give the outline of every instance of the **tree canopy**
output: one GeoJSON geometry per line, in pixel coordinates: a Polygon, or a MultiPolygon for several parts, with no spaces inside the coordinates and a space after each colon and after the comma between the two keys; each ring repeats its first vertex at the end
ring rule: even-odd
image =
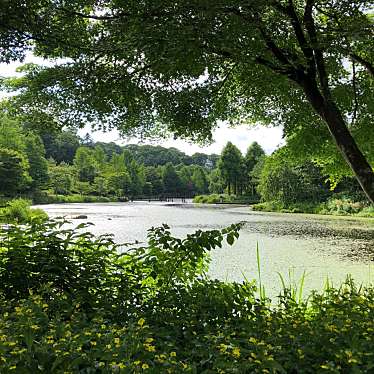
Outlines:
{"type": "Polygon", "coordinates": [[[177,136],[185,136],[200,140],[209,138],[217,120],[227,120],[233,123],[256,122],[284,125],[286,137],[291,138],[306,134],[310,137],[304,143],[317,141],[319,150],[330,149],[334,142],[370,200],[374,201],[374,176],[370,161],[370,140],[364,134],[373,134],[373,43],[372,0],[238,0],[151,1],[133,2],[113,0],[75,0],[67,2],[56,0],[2,1],[1,12],[0,50],[3,62],[22,58],[33,41],[36,54],[50,58],[64,58],[63,62],[46,68],[29,65],[24,68],[27,73],[23,78],[8,80],[4,85],[21,93],[13,99],[27,116],[43,115],[47,120],[80,125],[94,122],[100,127],[118,127],[123,134],[148,135],[170,131],[177,136]]]}

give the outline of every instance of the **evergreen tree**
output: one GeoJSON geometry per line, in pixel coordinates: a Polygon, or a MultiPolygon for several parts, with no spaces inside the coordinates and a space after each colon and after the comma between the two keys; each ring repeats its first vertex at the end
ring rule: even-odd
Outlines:
{"type": "Polygon", "coordinates": [[[245,174],[244,178],[245,180],[246,188],[247,192],[249,192],[254,195],[256,187],[254,183],[254,179],[252,179],[251,175],[258,162],[266,155],[263,149],[257,142],[253,142],[249,147],[244,158],[245,174]]]}
{"type": "Polygon", "coordinates": [[[212,193],[219,193],[219,194],[224,192],[224,188],[225,188],[224,184],[222,180],[220,170],[217,168],[211,171],[209,178],[209,192],[212,193]]]}
{"type": "Polygon", "coordinates": [[[201,167],[196,167],[192,175],[192,181],[195,188],[195,191],[199,194],[203,194],[207,192],[208,190],[208,183],[206,175],[203,168],[201,167]]]}
{"type": "Polygon", "coordinates": [[[220,172],[221,177],[224,182],[227,188],[229,196],[233,191],[236,195],[239,191],[241,186],[241,182],[243,174],[243,158],[241,153],[239,149],[229,141],[223,150],[220,158],[218,164],[218,168],[220,172]]]}

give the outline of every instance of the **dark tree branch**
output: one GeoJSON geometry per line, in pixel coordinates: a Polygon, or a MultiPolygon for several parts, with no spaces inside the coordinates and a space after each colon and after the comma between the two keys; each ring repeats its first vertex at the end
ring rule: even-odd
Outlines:
{"type": "Polygon", "coordinates": [[[374,66],[368,61],[361,57],[355,53],[349,53],[349,55],[352,59],[360,64],[365,67],[372,77],[374,77],[374,66]]]}
{"type": "Polygon", "coordinates": [[[276,44],[266,32],[264,28],[265,27],[259,26],[259,29],[263,39],[268,49],[279,62],[284,65],[288,66],[292,66],[291,62],[289,60],[286,55],[276,44]]]}
{"type": "Polygon", "coordinates": [[[313,17],[313,12],[314,0],[307,0],[305,8],[304,18],[304,22],[313,48],[315,61],[317,69],[322,92],[325,100],[329,101],[331,100],[331,96],[328,79],[328,74],[326,68],[324,59],[323,52],[320,45],[319,45],[317,33],[313,17]]]}
{"type": "Polygon", "coordinates": [[[226,73],[224,77],[218,86],[214,91],[214,94],[216,95],[220,94],[219,93],[224,87],[226,83],[229,79],[235,69],[238,65],[238,63],[234,63],[229,69],[227,73],[226,73]]]}
{"type": "Polygon", "coordinates": [[[290,19],[291,25],[295,33],[296,39],[307,61],[308,65],[308,69],[310,74],[315,74],[315,67],[313,51],[308,42],[306,38],[298,16],[297,14],[292,0],[288,0],[288,5],[284,6],[277,2],[274,2],[273,5],[277,10],[290,19]]]}
{"type": "Polygon", "coordinates": [[[119,14],[113,15],[104,15],[100,16],[92,14],[87,14],[79,12],[64,8],[57,8],[57,10],[61,11],[70,15],[73,15],[82,18],[94,20],[101,20],[105,21],[116,20],[122,18],[126,16],[130,16],[130,14],[129,13],[121,12],[119,14]]]}
{"type": "Polygon", "coordinates": [[[305,76],[303,69],[297,69],[291,66],[288,67],[276,65],[271,61],[261,56],[259,56],[255,58],[255,62],[271,70],[276,73],[284,76],[299,84],[301,84],[301,83],[305,76]]]}
{"type": "MultiPolygon", "coordinates": [[[[329,17],[334,20],[337,24],[339,28],[339,29],[334,30],[340,33],[344,38],[348,48],[343,48],[342,50],[348,54],[351,59],[356,61],[357,62],[361,65],[365,67],[371,76],[374,77],[374,65],[365,59],[353,52],[349,47],[350,44],[346,34],[344,34],[344,30],[340,23],[339,19],[336,15],[326,11],[320,7],[316,7],[319,12],[329,17]]],[[[367,30],[363,30],[363,33],[364,31],[366,36],[369,30],[372,32],[372,28],[367,30]]]]}

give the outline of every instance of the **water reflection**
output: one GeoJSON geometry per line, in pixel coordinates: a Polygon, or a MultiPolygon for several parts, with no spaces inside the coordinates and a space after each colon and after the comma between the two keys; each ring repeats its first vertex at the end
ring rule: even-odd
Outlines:
{"type": "Polygon", "coordinates": [[[308,273],[305,289],[322,288],[327,276],[330,281],[337,283],[343,281],[349,272],[357,282],[369,283],[373,281],[374,265],[374,220],[341,219],[294,214],[277,214],[258,212],[252,212],[246,207],[220,206],[201,206],[189,204],[133,202],[135,203],[76,204],[46,205],[42,206],[50,216],[84,214],[88,216],[88,221],[96,224],[90,230],[97,234],[113,233],[117,242],[145,241],[148,228],[166,223],[170,226],[174,235],[183,236],[197,229],[207,230],[225,227],[234,222],[245,221],[239,240],[233,247],[225,246],[212,252],[212,259],[209,275],[216,278],[231,281],[241,281],[245,278],[251,279],[257,277],[256,246],[257,242],[260,248],[263,282],[270,295],[275,297],[280,287],[278,272],[286,275],[290,269],[296,279],[300,278],[304,270],[308,273]]]}

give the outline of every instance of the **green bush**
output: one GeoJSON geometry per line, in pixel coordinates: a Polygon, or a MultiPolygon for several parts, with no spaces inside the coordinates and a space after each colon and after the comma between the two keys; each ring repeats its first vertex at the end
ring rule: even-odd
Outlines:
{"type": "Polygon", "coordinates": [[[44,211],[40,209],[30,209],[31,200],[23,199],[15,199],[8,202],[5,208],[1,209],[1,217],[4,222],[14,223],[12,222],[24,223],[28,222],[33,219],[44,221],[44,220],[48,219],[48,215],[44,211]]]}
{"type": "Polygon", "coordinates": [[[167,226],[150,229],[147,246],[115,245],[110,236],[95,237],[89,233],[82,232],[86,225],[78,226],[79,230],[64,229],[59,222],[33,223],[0,229],[0,372],[31,373],[144,373],[241,373],[264,372],[272,373],[359,372],[371,372],[374,366],[373,342],[374,324],[374,287],[358,288],[349,280],[338,289],[328,288],[324,293],[313,293],[307,302],[296,302],[292,293],[285,289],[277,304],[271,305],[267,300],[259,299],[253,282],[229,283],[209,279],[206,274],[209,258],[208,253],[213,247],[221,246],[224,239],[231,244],[238,235],[239,225],[234,225],[227,229],[204,232],[199,231],[182,239],[172,237],[167,226]]]}
{"type": "Polygon", "coordinates": [[[366,202],[354,202],[348,199],[331,199],[326,202],[321,204],[305,203],[295,203],[286,205],[275,201],[264,202],[252,205],[252,209],[255,211],[267,211],[289,213],[306,213],[315,214],[338,215],[357,215],[365,217],[374,217],[374,207],[366,206],[366,202]]]}
{"type": "Polygon", "coordinates": [[[240,196],[224,194],[212,194],[208,195],[199,195],[194,197],[193,202],[196,203],[214,204],[223,203],[247,203],[248,201],[245,196],[240,196]]]}
{"type": "Polygon", "coordinates": [[[366,207],[361,210],[358,214],[359,216],[368,217],[373,217],[374,219],[374,206],[368,206],[370,207],[366,207]]]}
{"type": "Polygon", "coordinates": [[[33,197],[34,203],[41,204],[64,203],[89,203],[104,202],[108,202],[119,201],[118,197],[109,197],[89,195],[72,194],[70,195],[60,195],[45,193],[41,193],[33,197]]]}

